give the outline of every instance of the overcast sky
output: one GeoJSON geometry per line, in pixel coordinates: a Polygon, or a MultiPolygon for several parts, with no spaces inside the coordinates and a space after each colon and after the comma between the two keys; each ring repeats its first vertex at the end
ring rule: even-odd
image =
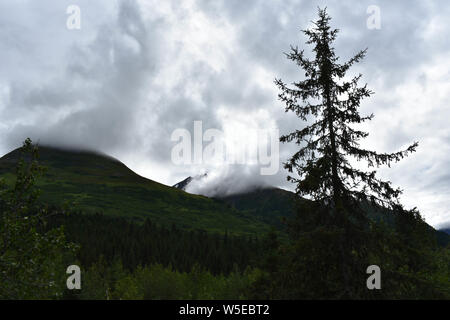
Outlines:
{"type": "MultiPolygon", "coordinates": [[[[227,188],[239,190],[262,183],[292,189],[283,170],[272,176],[261,176],[256,166],[175,165],[171,159],[171,151],[175,144],[170,136],[178,127],[193,131],[194,120],[202,121],[203,130],[211,128],[222,130],[226,136],[247,137],[250,129],[278,129],[281,135],[305,125],[291,113],[285,113],[282,103],[277,100],[277,89],[273,83],[275,76],[289,83],[301,79],[303,73],[283,55],[291,44],[307,48],[301,31],[317,18],[317,6],[327,6],[333,26],[341,30],[336,43],[336,52],[345,61],[360,49],[369,48],[367,58],[350,72],[361,72],[375,95],[363,102],[360,112],[376,114],[374,120],[364,128],[371,133],[362,146],[384,152],[392,152],[419,140],[418,152],[388,170],[380,170],[380,175],[404,190],[403,201],[409,207],[417,206],[428,223],[437,226],[450,222],[450,75],[449,62],[450,4],[446,1],[281,1],[223,0],[161,1],[1,0],[0,7],[0,154],[5,154],[28,137],[40,143],[99,150],[115,156],[141,175],[169,185],[206,170],[227,188]],[[80,29],[67,29],[67,7],[76,4],[81,10],[80,29]],[[366,20],[372,15],[366,11],[371,4],[380,7],[380,29],[368,29],[366,20]]],[[[285,161],[295,150],[295,145],[280,145],[280,162],[285,161]]]]}

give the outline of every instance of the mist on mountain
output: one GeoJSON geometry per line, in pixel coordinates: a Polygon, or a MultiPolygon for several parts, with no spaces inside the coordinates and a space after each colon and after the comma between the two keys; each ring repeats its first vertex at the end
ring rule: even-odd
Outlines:
{"type": "Polygon", "coordinates": [[[274,177],[270,176],[261,176],[259,173],[259,166],[229,165],[218,170],[208,172],[207,174],[197,175],[190,179],[183,188],[186,192],[196,194],[203,195],[209,197],[223,197],[247,192],[256,189],[268,188],[268,187],[272,186],[271,181],[274,177]]]}

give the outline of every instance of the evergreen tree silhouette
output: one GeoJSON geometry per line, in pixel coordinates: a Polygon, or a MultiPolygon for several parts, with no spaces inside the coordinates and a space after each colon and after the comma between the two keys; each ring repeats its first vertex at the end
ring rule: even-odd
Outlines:
{"type": "MultiPolygon", "coordinates": [[[[361,242],[365,241],[361,235],[361,231],[367,230],[369,223],[366,212],[369,205],[386,207],[396,212],[404,210],[399,201],[400,189],[392,187],[391,182],[382,180],[376,176],[376,169],[381,165],[389,166],[415,151],[418,143],[414,143],[404,150],[393,153],[379,153],[361,148],[359,141],[368,136],[367,132],[358,130],[355,125],[371,120],[374,115],[362,116],[358,111],[361,101],[374,93],[366,85],[360,86],[361,73],[348,81],[346,75],[350,67],[364,58],[367,49],[360,51],[345,63],[340,63],[332,45],[339,30],[330,28],[330,18],[325,9],[318,9],[319,18],[310,29],[302,31],[308,38],[307,44],[313,46],[314,59],[307,58],[303,50],[291,46],[291,51],[285,55],[304,71],[305,79],[294,83],[291,88],[280,79],[274,81],[280,90],[279,98],[285,105],[286,112],[293,111],[302,120],[308,122],[307,126],[281,137],[280,142],[294,142],[301,147],[283,166],[289,171],[288,180],[296,184],[296,193],[300,196],[307,196],[313,200],[314,205],[306,201],[302,202],[303,210],[314,210],[315,221],[312,225],[317,226],[318,220],[321,224],[339,228],[343,231],[339,241],[340,260],[345,296],[349,296],[351,289],[349,284],[352,270],[352,252],[361,249],[361,242]],[[364,171],[353,167],[350,162],[352,158],[359,161],[364,160],[372,170],[364,171]]],[[[305,228],[307,221],[296,221],[305,228]]]]}

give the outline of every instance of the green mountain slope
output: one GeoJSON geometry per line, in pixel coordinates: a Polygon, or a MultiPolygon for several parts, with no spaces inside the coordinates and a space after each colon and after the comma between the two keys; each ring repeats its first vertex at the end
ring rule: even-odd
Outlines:
{"type": "MultiPolygon", "coordinates": [[[[189,194],[183,191],[161,184],[138,175],[117,160],[108,156],[92,152],[82,151],[72,151],[39,146],[40,161],[47,169],[45,176],[38,181],[38,185],[42,191],[42,200],[48,203],[59,205],[67,200],[75,202],[76,208],[88,213],[102,212],[107,215],[122,216],[135,220],[141,221],[148,216],[153,222],[163,225],[175,224],[185,229],[201,229],[212,232],[242,234],[258,234],[270,229],[268,225],[244,213],[230,207],[223,202],[202,196],[189,194]]],[[[7,183],[13,183],[15,166],[20,156],[20,150],[17,149],[0,158],[0,173],[5,179],[7,183]]]]}
{"type": "MultiPolygon", "coordinates": [[[[295,194],[289,191],[277,188],[267,188],[229,196],[220,199],[230,204],[234,208],[242,211],[254,216],[258,219],[262,221],[278,227],[282,227],[282,221],[290,218],[294,216],[295,209],[294,200],[295,194]]],[[[393,214],[388,209],[377,208],[367,205],[366,208],[369,218],[378,222],[382,221],[387,225],[394,226],[395,222],[393,214]]],[[[436,230],[432,227],[427,225],[429,232],[433,234],[438,244],[442,246],[446,246],[450,244],[450,235],[444,231],[436,230]]]]}
{"type": "MultiPolygon", "coordinates": [[[[295,195],[293,192],[278,188],[272,187],[266,187],[245,192],[216,198],[227,203],[234,208],[244,212],[264,222],[277,227],[282,227],[284,221],[295,216],[295,195]]],[[[367,205],[366,210],[370,218],[376,221],[382,221],[390,226],[394,223],[394,218],[387,209],[375,208],[367,205]]],[[[184,180],[174,185],[174,187],[184,190],[189,183],[195,178],[189,177],[184,180]]]]}
{"type": "Polygon", "coordinates": [[[278,227],[282,226],[284,220],[293,217],[295,212],[294,203],[295,194],[285,190],[277,188],[265,188],[244,193],[232,195],[221,198],[224,201],[228,203],[233,207],[252,215],[265,222],[278,227]]]}
{"type": "MultiPolygon", "coordinates": [[[[283,228],[283,221],[293,217],[295,214],[295,194],[289,191],[274,187],[270,188],[263,188],[218,198],[228,204],[233,208],[249,215],[262,222],[281,229],[283,228]]],[[[375,208],[367,204],[365,207],[369,218],[375,221],[382,222],[387,225],[394,226],[395,222],[394,216],[389,210],[381,208],[375,208]]],[[[442,246],[446,246],[450,244],[450,235],[443,230],[436,230],[427,224],[430,233],[434,236],[438,244],[442,246]]],[[[184,189],[191,182],[193,178],[189,177],[173,186],[177,188],[184,189]]]]}

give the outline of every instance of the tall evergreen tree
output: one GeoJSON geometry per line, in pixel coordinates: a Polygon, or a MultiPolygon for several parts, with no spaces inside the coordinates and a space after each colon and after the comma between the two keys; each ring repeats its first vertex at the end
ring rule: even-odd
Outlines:
{"type": "Polygon", "coordinates": [[[295,142],[301,148],[283,165],[289,172],[288,180],[296,184],[296,193],[300,196],[309,196],[314,202],[303,201],[304,206],[313,204],[316,216],[314,226],[320,220],[321,224],[334,227],[341,232],[339,237],[337,249],[343,286],[343,296],[351,296],[351,276],[355,252],[362,251],[367,239],[363,236],[370,223],[365,213],[370,205],[381,206],[396,211],[404,211],[399,201],[400,189],[395,189],[389,181],[384,181],[376,176],[376,168],[382,165],[389,165],[400,160],[416,149],[418,142],[414,143],[403,151],[392,153],[380,153],[362,148],[359,143],[360,139],[367,137],[368,133],[355,128],[356,125],[372,119],[374,115],[362,116],[358,111],[361,101],[373,93],[366,85],[360,86],[361,73],[348,81],[346,75],[350,67],[364,58],[367,49],[359,52],[345,63],[340,63],[332,45],[339,31],[330,27],[330,18],[325,9],[319,9],[319,17],[311,29],[302,31],[309,38],[306,44],[313,45],[314,59],[309,59],[302,50],[291,46],[291,51],[286,56],[304,70],[305,79],[294,83],[291,88],[280,79],[274,80],[280,90],[279,99],[285,104],[286,112],[292,111],[301,119],[308,122],[307,126],[281,137],[280,142],[295,142]],[[365,160],[373,170],[365,171],[352,167],[351,158],[358,160],[365,160]]]}

